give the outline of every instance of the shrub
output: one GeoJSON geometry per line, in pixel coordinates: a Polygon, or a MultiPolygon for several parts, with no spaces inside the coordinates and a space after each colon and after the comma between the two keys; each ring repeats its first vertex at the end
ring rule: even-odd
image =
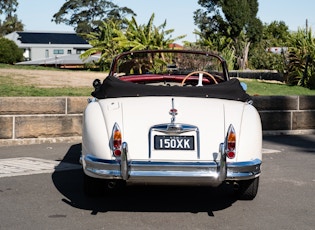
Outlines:
{"type": "Polygon", "coordinates": [[[4,38],[0,38],[0,63],[11,64],[15,64],[13,63],[19,62],[23,60],[23,50],[19,49],[17,45],[12,41],[8,39],[4,38]]]}
{"type": "Polygon", "coordinates": [[[312,89],[315,89],[315,41],[312,35],[312,31],[310,30],[305,32],[304,30],[300,30],[291,36],[289,52],[287,66],[287,83],[290,85],[297,85],[312,89]]]}

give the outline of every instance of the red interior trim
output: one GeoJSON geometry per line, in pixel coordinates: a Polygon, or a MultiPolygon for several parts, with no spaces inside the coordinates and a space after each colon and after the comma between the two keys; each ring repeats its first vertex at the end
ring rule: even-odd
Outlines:
{"type": "MultiPolygon", "coordinates": [[[[163,75],[147,74],[143,74],[141,75],[135,75],[123,76],[119,77],[120,80],[130,82],[136,83],[141,82],[161,82],[165,81],[170,82],[182,82],[186,75],[163,75]]],[[[191,76],[187,81],[193,80],[198,81],[198,76],[191,76]]],[[[209,80],[204,78],[203,79],[203,83],[209,83],[209,80]]]]}

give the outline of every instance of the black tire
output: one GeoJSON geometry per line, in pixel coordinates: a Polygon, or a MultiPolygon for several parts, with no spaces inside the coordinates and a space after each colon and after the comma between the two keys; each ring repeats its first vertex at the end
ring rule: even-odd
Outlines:
{"type": "Polygon", "coordinates": [[[236,192],[237,192],[238,199],[243,200],[253,200],[256,196],[258,192],[259,182],[259,177],[249,180],[241,181],[238,182],[239,186],[239,187],[236,192]]]}
{"type": "Polygon", "coordinates": [[[104,184],[102,179],[101,179],[90,177],[85,174],[84,173],[83,187],[85,195],[91,197],[100,196],[102,193],[103,195],[105,185],[104,184]]]}

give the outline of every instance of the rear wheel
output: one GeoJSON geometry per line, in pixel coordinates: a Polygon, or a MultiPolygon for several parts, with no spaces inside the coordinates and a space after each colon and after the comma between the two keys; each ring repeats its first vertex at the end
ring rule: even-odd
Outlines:
{"type": "Polygon", "coordinates": [[[253,200],[256,196],[258,191],[259,183],[259,177],[249,180],[239,181],[238,183],[239,187],[236,191],[237,193],[238,199],[243,200],[253,200]]]}

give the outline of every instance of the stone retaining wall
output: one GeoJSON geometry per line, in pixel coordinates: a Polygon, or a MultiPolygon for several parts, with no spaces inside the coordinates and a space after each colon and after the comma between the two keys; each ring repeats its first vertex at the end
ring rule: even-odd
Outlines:
{"type": "MultiPolygon", "coordinates": [[[[81,135],[82,113],[87,103],[88,97],[1,97],[0,102],[0,145],[17,144],[24,144],[48,142],[71,141],[81,141],[81,135]]],[[[254,104],[261,116],[264,134],[286,134],[315,133],[315,96],[253,96],[254,104]]]]}
{"type": "Polygon", "coordinates": [[[82,113],[87,103],[87,97],[2,97],[0,100],[0,145],[15,144],[23,144],[49,142],[54,142],[70,140],[80,140],[81,136],[82,113]]]}
{"type": "Polygon", "coordinates": [[[311,133],[315,133],[315,96],[253,96],[254,105],[260,113],[264,133],[279,134],[288,134],[311,133]]]}

